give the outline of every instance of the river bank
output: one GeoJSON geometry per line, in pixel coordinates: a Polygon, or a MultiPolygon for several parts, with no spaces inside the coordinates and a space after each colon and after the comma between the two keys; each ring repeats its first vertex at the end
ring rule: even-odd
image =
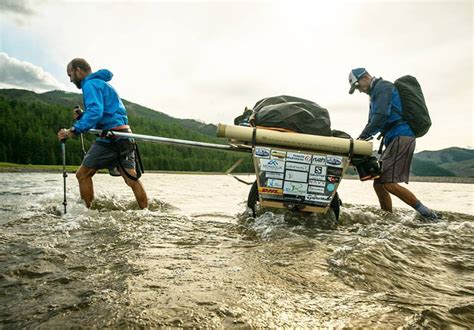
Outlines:
{"type": "MultiPolygon", "coordinates": [[[[0,162],[0,172],[22,173],[35,173],[39,172],[50,173],[62,173],[63,169],[62,165],[42,165],[20,164],[0,162]]],[[[410,181],[415,182],[429,182],[452,183],[461,183],[474,184],[474,177],[447,177],[419,176],[410,176],[410,181]]],[[[217,172],[203,172],[181,171],[170,171],[146,170],[146,173],[180,174],[218,175],[222,175],[225,173],[217,172]]],[[[74,173],[80,167],[76,165],[67,165],[65,170],[69,173],[74,173]]],[[[350,175],[346,174],[343,179],[355,180],[359,180],[358,175],[350,175]]],[[[101,170],[100,173],[107,173],[107,170],[101,170]]],[[[248,173],[237,173],[240,175],[245,175],[248,173]]],[[[252,173],[247,175],[254,175],[252,173]]]]}

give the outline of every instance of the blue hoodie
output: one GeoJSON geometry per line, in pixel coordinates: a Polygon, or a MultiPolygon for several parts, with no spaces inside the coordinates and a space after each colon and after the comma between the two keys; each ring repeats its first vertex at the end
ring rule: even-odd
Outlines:
{"type": "MultiPolygon", "coordinates": [[[[369,119],[368,123],[358,138],[365,139],[389,128],[391,124],[403,118],[401,114],[403,110],[399,94],[393,83],[392,83],[381,78],[377,78],[372,81],[369,93],[370,97],[370,104],[369,119]]],[[[413,132],[406,121],[402,121],[397,125],[396,125],[386,132],[384,142],[385,146],[388,146],[393,139],[398,136],[409,136],[414,137],[413,132]]]]}
{"type": "MultiPolygon", "coordinates": [[[[108,83],[112,78],[113,74],[109,70],[103,69],[89,75],[81,82],[81,86],[83,93],[83,103],[85,107],[85,111],[80,119],[74,123],[75,131],[78,134],[86,132],[90,129],[94,128],[107,130],[118,126],[127,125],[128,121],[127,112],[120,98],[114,88],[108,83]]],[[[107,140],[100,139],[102,142],[107,140]]]]}

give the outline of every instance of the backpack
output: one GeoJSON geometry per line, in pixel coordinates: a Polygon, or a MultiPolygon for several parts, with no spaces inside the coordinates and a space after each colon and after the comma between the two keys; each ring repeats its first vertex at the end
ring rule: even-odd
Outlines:
{"type": "Polygon", "coordinates": [[[408,123],[416,137],[422,137],[427,133],[432,123],[430,118],[429,113],[423,94],[421,87],[416,78],[406,74],[405,76],[398,78],[394,83],[399,93],[403,109],[402,118],[408,123]]]}

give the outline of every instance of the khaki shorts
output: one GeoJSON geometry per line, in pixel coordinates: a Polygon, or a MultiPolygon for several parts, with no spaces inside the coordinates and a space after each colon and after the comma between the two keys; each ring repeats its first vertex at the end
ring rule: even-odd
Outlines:
{"type": "Polygon", "coordinates": [[[408,183],[409,181],[410,169],[416,143],[416,139],[414,137],[404,136],[397,137],[390,143],[382,154],[380,159],[381,165],[381,173],[380,178],[375,181],[379,183],[396,183],[403,182],[408,183]]]}

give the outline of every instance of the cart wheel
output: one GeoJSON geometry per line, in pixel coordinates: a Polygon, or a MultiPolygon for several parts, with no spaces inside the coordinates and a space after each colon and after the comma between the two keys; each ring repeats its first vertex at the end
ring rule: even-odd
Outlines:
{"type": "Polygon", "coordinates": [[[256,205],[259,200],[258,188],[257,181],[255,181],[252,186],[249,192],[247,203],[247,205],[252,211],[253,217],[257,216],[256,215],[256,205]]]}
{"type": "Polygon", "coordinates": [[[336,221],[338,221],[340,212],[340,207],[342,204],[342,202],[338,195],[337,191],[330,205],[330,207],[333,211],[336,218],[336,221]]]}

